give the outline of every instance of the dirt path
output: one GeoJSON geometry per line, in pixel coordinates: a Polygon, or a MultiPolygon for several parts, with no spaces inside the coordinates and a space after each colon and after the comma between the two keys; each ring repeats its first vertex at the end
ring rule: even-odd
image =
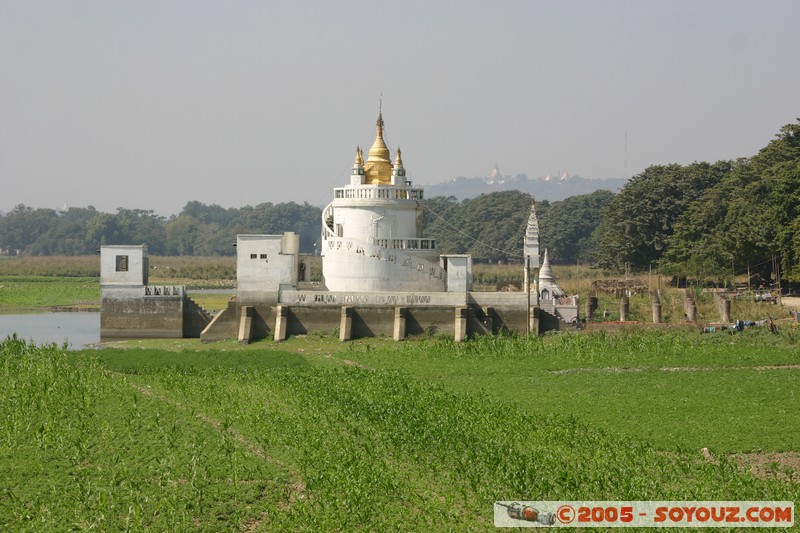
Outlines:
{"type": "Polygon", "coordinates": [[[614,373],[639,372],[649,371],[672,372],[697,372],[721,370],[754,370],[758,371],[771,370],[796,370],[800,369],[800,364],[789,364],[785,365],[770,365],[748,366],[714,367],[666,367],[658,368],[636,367],[612,367],[590,368],[578,368],[549,371],[552,373],[558,375],[587,372],[614,373]]]}
{"type": "Polygon", "coordinates": [[[794,310],[800,310],[800,297],[793,297],[785,296],[781,297],[781,301],[782,305],[794,310]]]}
{"type": "Polygon", "coordinates": [[[772,453],[751,453],[729,454],[728,458],[755,476],[763,478],[769,478],[774,477],[796,483],[800,482],[800,453],[796,452],[776,452],[772,453]]]}
{"type": "MultiPolygon", "coordinates": [[[[306,499],[306,486],[300,475],[283,462],[270,455],[260,446],[232,427],[224,427],[221,421],[200,412],[194,411],[180,403],[154,391],[147,387],[128,382],[131,387],[143,396],[163,402],[201,421],[221,433],[226,433],[232,437],[252,454],[267,462],[275,465],[289,473],[291,480],[285,485],[289,491],[289,496],[285,506],[290,506],[299,500],[306,499]]],[[[256,531],[262,524],[263,516],[252,518],[245,526],[244,531],[256,531]]],[[[106,371],[108,375],[115,377],[127,377],[118,372],[106,371]]]]}

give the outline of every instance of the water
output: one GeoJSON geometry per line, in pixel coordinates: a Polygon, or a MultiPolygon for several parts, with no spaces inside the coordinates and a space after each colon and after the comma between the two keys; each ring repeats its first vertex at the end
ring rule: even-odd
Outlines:
{"type": "Polygon", "coordinates": [[[15,333],[17,337],[26,340],[31,340],[38,344],[50,343],[54,342],[60,346],[65,342],[69,343],[71,349],[80,349],[90,344],[95,344],[100,342],[100,312],[51,312],[47,313],[14,315],[0,315],[0,340],[15,333]]]}

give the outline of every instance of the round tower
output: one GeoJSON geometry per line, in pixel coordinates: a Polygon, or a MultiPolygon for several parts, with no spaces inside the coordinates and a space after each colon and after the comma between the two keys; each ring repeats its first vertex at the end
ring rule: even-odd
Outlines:
{"type": "Polygon", "coordinates": [[[369,292],[404,291],[436,292],[445,290],[444,277],[434,239],[423,238],[423,189],[414,187],[406,174],[399,147],[392,165],[389,149],[383,137],[384,123],[380,113],[376,125],[376,136],[365,162],[361,149],[357,149],[349,186],[334,189],[334,199],[323,211],[322,249],[325,286],[332,291],[369,292]]]}

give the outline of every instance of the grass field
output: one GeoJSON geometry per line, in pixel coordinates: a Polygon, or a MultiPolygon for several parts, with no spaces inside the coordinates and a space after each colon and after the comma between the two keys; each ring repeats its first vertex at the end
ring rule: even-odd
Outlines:
{"type": "Polygon", "coordinates": [[[99,279],[87,277],[17,276],[0,276],[0,313],[43,310],[61,307],[69,307],[75,309],[99,309],[100,294],[99,279]]]}
{"type": "Polygon", "coordinates": [[[751,476],[726,455],[734,451],[798,451],[800,369],[784,367],[799,364],[795,334],[788,331],[776,336],[750,331],[736,336],[624,331],[616,334],[554,335],[528,341],[518,337],[487,338],[458,345],[443,339],[397,343],[382,338],[344,344],[325,336],[298,337],[281,344],[259,342],[239,350],[233,341],[205,346],[193,341],[132,341],[128,347],[66,353],[55,347],[35,347],[13,339],[0,344],[0,480],[0,527],[6,530],[98,529],[103,530],[397,530],[401,531],[492,530],[492,502],[498,499],[739,500],[800,500],[800,473],[777,461],[763,477],[751,476]],[[698,447],[709,446],[717,461],[707,462],[698,447]]]}

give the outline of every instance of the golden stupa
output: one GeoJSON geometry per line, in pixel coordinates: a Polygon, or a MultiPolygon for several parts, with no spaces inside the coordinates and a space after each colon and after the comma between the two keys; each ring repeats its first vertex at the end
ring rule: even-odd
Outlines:
{"type": "Polygon", "coordinates": [[[383,138],[383,128],[384,124],[381,113],[378,114],[376,138],[368,153],[368,157],[364,165],[365,175],[365,183],[370,184],[391,184],[391,179],[392,165],[390,156],[390,152],[383,138]]]}

